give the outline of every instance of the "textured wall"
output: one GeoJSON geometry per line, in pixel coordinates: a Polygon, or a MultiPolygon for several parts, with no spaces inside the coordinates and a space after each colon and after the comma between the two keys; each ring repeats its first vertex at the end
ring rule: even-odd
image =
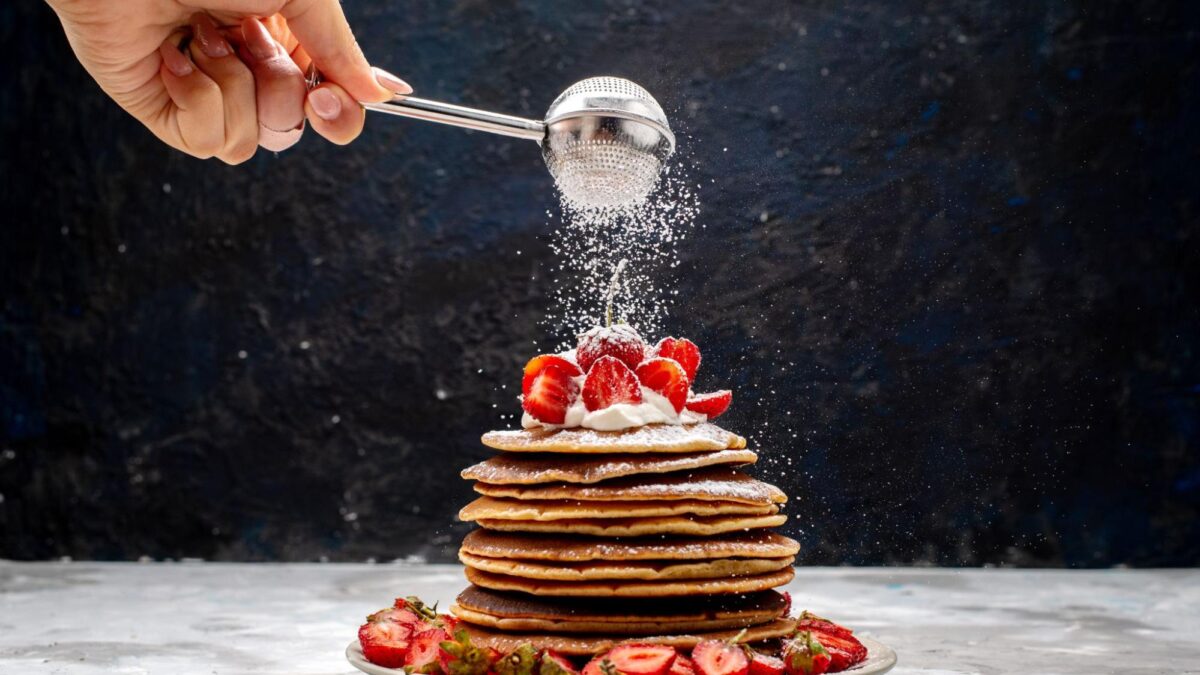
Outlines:
{"type": "MultiPolygon", "coordinates": [[[[346,5],[368,55],[415,84],[418,93],[536,117],[568,83],[590,74],[620,73],[646,85],[668,108],[701,189],[702,224],[684,244],[672,333],[690,335],[705,349],[708,382],[727,381],[737,396],[726,425],[750,435],[768,473],[794,496],[788,531],[803,540],[805,562],[982,564],[1167,565],[1200,563],[1200,252],[1197,241],[1200,200],[1200,17],[1193,3],[993,2],[668,3],[456,2],[395,3],[361,0],[346,5]]],[[[336,149],[313,135],[292,151],[232,168],[170,152],[108,102],[73,61],[50,11],[36,1],[0,5],[0,134],[0,496],[0,557],[287,559],[386,559],[414,554],[445,560],[464,529],[451,516],[470,496],[456,469],[485,456],[477,437],[517,408],[512,393],[547,304],[552,187],[533,145],[402,120],[374,119],[356,145],[336,149]]]]}

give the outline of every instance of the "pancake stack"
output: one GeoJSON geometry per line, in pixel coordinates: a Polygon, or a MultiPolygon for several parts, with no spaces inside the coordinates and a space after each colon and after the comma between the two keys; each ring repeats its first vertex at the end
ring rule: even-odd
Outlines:
{"type": "Polygon", "coordinates": [[[464,539],[459,555],[471,584],[450,609],[464,623],[477,643],[508,651],[524,642],[574,655],[599,653],[622,641],[654,642],[689,648],[703,639],[732,637],[745,629],[744,640],[754,642],[783,636],[794,630],[794,622],[786,616],[788,599],[774,589],[791,581],[798,542],[769,531],[787,520],[779,511],[787,496],[781,491],[740,471],[757,460],[743,438],[707,422],[682,425],[651,425],[620,431],[540,428],[486,433],[481,440],[500,454],[461,472],[481,496],[461,510],[460,518],[481,526],[464,539]]]}

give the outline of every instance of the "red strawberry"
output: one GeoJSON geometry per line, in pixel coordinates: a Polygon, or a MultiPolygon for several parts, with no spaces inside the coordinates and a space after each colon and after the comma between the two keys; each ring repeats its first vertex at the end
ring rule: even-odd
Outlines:
{"type": "Polygon", "coordinates": [[[358,636],[365,658],[372,663],[387,668],[397,668],[404,665],[409,648],[409,640],[412,628],[393,621],[369,621],[360,627],[358,636]]]}
{"type": "Polygon", "coordinates": [[[693,662],[686,654],[679,653],[673,663],[670,671],[668,675],[694,675],[695,673],[693,662]]]}
{"type": "Polygon", "coordinates": [[[584,667],[581,675],[610,675],[614,669],[611,663],[607,660],[606,655],[599,655],[590,660],[584,667]]]}
{"type": "Polygon", "coordinates": [[[545,369],[551,367],[555,367],[564,371],[569,375],[575,377],[583,374],[576,364],[561,356],[552,354],[545,354],[533,357],[526,365],[523,372],[522,395],[528,395],[535,377],[545,369]]]}
{"type": "Polygon", "coordinates": [[[701,356],[700,351],[696,345],[686,338],[680,338],[666,337],[659,341],[653,353],[661,357],[673,359],[681,365],[687,376],[689,383],[695,381],[695,377],[701,362],[701,356]]]}
{"type": "Polygon", "coordinates": [[[686,404],[687,410],[706,415],[708,419],[713,419],[724,413],[728,408],[732,400],[732,394],[730,390],[720,390],[710,393],[695,395],[687,399],[686,404]]]}
{"type": "Polygon", "coordinates": [[[576,359],[580,368],[585,372],[589,372],[594,363],[603,356],[613,356],[630,368],[636,368],[645,356],[646,346],[641,337],[634,328],[626,324],[618,324],[606,327],[594,327],[578,337],[576,359]]]}
{"type": "Polygon", "coordinates": [[[780,614],[781,617],[790,617],[792,606],[793,601],[790,592],[782,591],[781,593],[785,599],[785,603],[784,608],[780,614]]]}
{"type": "MultiPolygon", "coordinates": [[[[461,620],[454,616],[447,614],[442,614],[437,616],[437,621],[440,626],[448,632],[452,634],[456,633],[461,623],[461,620]]],[[[436,626],[428,626],[432,628],[436,626]]]]}
{"type": "Polygon", "coordinates": [[[544,368],[534,376],[522,399],[522,408],[539,421],[548,424],[562,424],[565,420],[566,412],[578,393],[578,387],[568,371],[556,366],[550,366],[544,368]]]}
{"type": "Polygon", "coordinates": [[[784,675],[785,667],[783,660],[774,656],[753,652],[750,658],[749,675],[784,675]]]}
{"type": "Polygon", "coordinates": [[[575,669],[574,664],[564,656],[550,649],[546,649],[541,653],[538,675],[580,675],[579,671],[575,669]]]}
{"type": "Polygon", "coordinates": [[[787,675],[820,675],[828,671],[831,661],[831,657],[820,642],[809,631],[801,631],[791,639],[785,642],[782,652],[782,657],[787,675]]]}
{"type": "Polygon", "coordinates": [[[847,637],[851,637],[853,633],[851,630],[845,627],[805,610],[799,617],[797,626],[799,630],[804,630],[817,631],[839,636],[847,637]]]}
{"type": "Polygon", "coordinates": [[[407,626],[411,629],[419,624],[424,625],[423,619],[410,610],[406,609],[388,608],[379,611],[367,617],[368,622],[389,622],[398,623],[407,626]]]}
{"type": "Polygon", "coordinates": [[[847,669],[866,659],[867,655],[867,648],[856,638],[851,634],[839,635],[813,630],[812,635],[828,653],[831,660],[829,669],[830,673],[847,669]]]}
{"type": "Polygon", "coordinates": [[[407,668],[411,668],[411,672],[427,672],[437,667],[441,649],[441,642],[449,640],[450,636],[444,629],[434,628],[414,634],[411,639],[409,649],[403,665],[407,668]]]}
{"type": "Polygon", "coordinates": [[[640,384],[634,372],[620,360],[612,356],[602,356],[594,362],[584,382],[581,396],[588,411],[593,411],[605,408],[617,403],[639,403],[642,399],[640,384]]]}
{"type": "Polygon", "coordinates": [[[747,675],[749,668],[749,661],[741,648],[727,642],[714,640],[706,640],[697,644],[693,650],[691,655],[694,667],[698,675],[747,675]]]}
{"type": "Polygon", "coordinates": [[[677,414],[682,410],[688,395],[689,381],[682,367],[672,359],[657,357],[644,362],[637,367],[636,374],[642,385],[664,396],[669,400],[677,414]]]}
{"type": "Polygon", "coordinates": [[[612,648],[608,654],[607,658],[622,675],[667,675],[676,657],[676,651],[673,647],[653,644],[621,644],[612,648]]]}

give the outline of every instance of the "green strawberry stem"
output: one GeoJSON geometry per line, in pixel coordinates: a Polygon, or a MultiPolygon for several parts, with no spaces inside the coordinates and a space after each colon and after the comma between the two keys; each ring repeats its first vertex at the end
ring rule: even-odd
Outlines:
{"type": "Polygon", "coordinates": [[[606,304],[606,327],[611,327],[613,319],[613,301],[618,289],[619,276],[628,263],[628,259],[621,259],[616,266],[610,281],[607,293],[606,304]]]}

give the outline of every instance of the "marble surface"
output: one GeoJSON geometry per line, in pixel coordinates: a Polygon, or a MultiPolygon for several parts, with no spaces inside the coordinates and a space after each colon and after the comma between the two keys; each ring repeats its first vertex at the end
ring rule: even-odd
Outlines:
{"type": "MultiPolygon", "coordinates": [[[[364,616],[399,595],[415,594],[447,604],[465,583],[459,566],[390,564],[20,563],[0,561],[0,673],[333,674],[352,673],[342,654],[364,616]]],[[[843,622],[896,648],[901,662],[894,673],[932,675],[955,673],[1200,673],[1200,570],[1101,571],[893,568],[803,568],[789,588],[799,605],[843,622]]]]}

